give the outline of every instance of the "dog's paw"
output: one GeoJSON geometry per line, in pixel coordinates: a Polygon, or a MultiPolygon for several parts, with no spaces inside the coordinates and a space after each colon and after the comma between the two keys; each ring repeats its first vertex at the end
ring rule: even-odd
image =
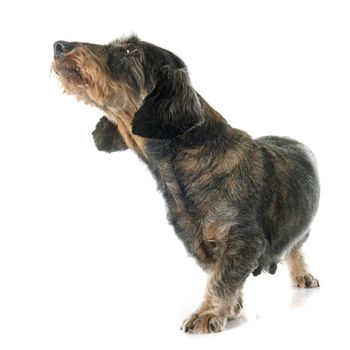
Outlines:
{"type": "Polygon", "coordinates": [[[300,276],[297,276],[294,281],[294,286],[300,288],[316,288],[320,286],[318,279],[315,278],[312,274],[308,273],[300,276]]]}
{"type": "Polygon", "coordinates": [[[183,322],[181,329],[185,332],[197,334],[214,333],[220,332],[224,330],[228,318],[223,317],[211,312],[207,311],[200,313],[195,313],[193,314],[183,322]]]}

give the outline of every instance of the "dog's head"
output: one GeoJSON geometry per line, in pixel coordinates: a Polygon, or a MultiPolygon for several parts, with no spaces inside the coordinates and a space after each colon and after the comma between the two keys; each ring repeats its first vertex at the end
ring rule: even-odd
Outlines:
{"type": "Polygon", "coordinates": [[[80,100],[97,106],[105,111],[110,115],[127,115],[132,116],[132,130],[134,134],[144,137],[163,139],[173,138],[201,123],[203,119],[200,102],[196,93],[191,85],[187,69],[182,60],[172,53],[149,43],[139,40],[135,35],[126,39],[116,40],[107,45],[99,45],[84,43],[59,41],[54,44],[54,58],[53,69],[57,74],[66,92],[74,95],[80,100]]]}

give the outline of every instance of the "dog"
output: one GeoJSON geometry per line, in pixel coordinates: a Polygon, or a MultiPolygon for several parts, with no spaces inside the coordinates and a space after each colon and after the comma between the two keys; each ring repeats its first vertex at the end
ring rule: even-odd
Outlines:
{"type": "Polygon", "coordinates": [[[54,44],[53,68],[66,93],[75,95],[77,99],[102,110],[107,115],[101,118],[92,134],[98,150],[108,152],[122,151],[130,148],[144,161],[155,178],[167,205],[168,220],[188,251],[208,274],[208,279],[204,299],[199,308],[183,322],[182,329],[190,333],[207,333],[223,331],[228,320],[238,317],[242,309],[242,289],[245,281],[250,274],[257,275],[264,271],[274,274],[278,263],[286,260],[293,285],[300,288],[310,288],[319,287],[319,282],[308,270],[301,248],[309,235],[311,224],[318,208],[320,189],[315,158],[309,149],[301,143],[286,137],[269,136],[253,139],[245,132],[231,127],[223,117],[192,87],[186,65],[179,57],[167,50],[140,40],[136,35],[127,37],[115,40],[107,45],[59,41],[54,44]]]}

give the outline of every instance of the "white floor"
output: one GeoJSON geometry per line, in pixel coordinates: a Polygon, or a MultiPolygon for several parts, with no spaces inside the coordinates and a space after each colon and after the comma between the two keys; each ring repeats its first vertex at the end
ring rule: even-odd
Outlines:
{"type": "MultiPolygon", "coordinates": [[[[347,334],[348,324],[347,315],[349,311],[348,290],[347,286],[337,287],[331,279],[321,278],[321,288],[315,289],[298,289],[290,287],[286,267],[281,265],[277,274],[273,276],[264,275],[256,278],[250,278],[247,282],[245,290],[245,299],[244,312],[239,319],[229,322],[227,329],[223,333],[206,336],[195,336],[196,346],[207,349],[218,346],[238,346],[249,349],[260,347],[272,349],[305,349],[309,348],[330,347],[337,349],[349,349],[350,345],[347,334]]],[[[186,348],[191,346],[179,336],[176,341],[186,348]]],[[[185,336],[185,340],[192,336],[185,336]]]]}
{"type": "MultiPolygon", "coordinates": [[[[126,248],[115,251],[117,241],[107,243],[105,235],[94,238],[88,233],[85,243],[74,240],[74,233],[70,241],[50,238],[47,242],[32,242],[28,247],[27,242],[13,242],[17,247],[13,256],[3,260],[8,264],[2,267],[2,288],[0,292],[0,350],[19,349],[73,349],[204,349],[235,348],[252,349],[258,346],[271,349],[297,349],[320,348],[349,349],[348,333],[349,291],[344,278],[340,275],[342,268],[337,272],[332,271],[334,265],[328,269],[326,260],[319,261],[312,270],[321,281],[321,288],[310,290],[291,289],[286,266],[280,264],[275,276],[264,274],[258,277],[249,277],[245,287],[244,312],[240,318],[230,322],[223,333],[208,335],[188,335],[180,331],[180,323],[200,302],[206,277],[191,259],[187,258],[179,242],[167,232],[160,243],[169,242],[162,250],[145,250],[146,238],[140,237],[140,244],[134,247],[135,256],[130,252],[123,254],[126,248]],[[144,262],[134,261],[136,255],[144,262]],[[171,255],[166,252],[173,245],[171,255]]],[[[132,238],[125,235],[123,244],[131,243],[132,238]]],[[[115,236],[112,232],[109,237],[115,236]]]]}

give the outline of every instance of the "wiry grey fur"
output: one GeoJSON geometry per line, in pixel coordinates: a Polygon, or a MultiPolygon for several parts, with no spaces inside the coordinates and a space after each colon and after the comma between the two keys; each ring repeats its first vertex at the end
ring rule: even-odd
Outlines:
{"type": "Polygon", "coordinates": [[[257,275],[263,271],[275,273],[278,262],[287,257],[293,281],[298,287],[316,287],[319,283],[307,270],[300,251],[301,246],[308,236],[319,202],[319,185],[316,164],[311,152],[302,144],[289,138],[272,136],[253,139],[245,132],[231,127],[191,86],[186,66],[179,58],[169,51],[131,37],[105,46],[79,43],[70,44],[69,52],[64,50],[69,45],[59,42],[55,47],[55,69],[67,89],[78,96],[85,96],[81,90],[81,81],[85,81],[90,102],[104,110],[108,118],[102,118],[93,134],[98,149],[109,152],[132,148],[148,166],[155,178],[167,204],[169,221],[189,252],[209,275],[205,298],[199,309],[184,322],[184,330],[196,333],[216,332],[223,329],[228,319],[237,316],[242,306],[241,292],[244,282],[250,273],[257,275]],[[105,86],[112,86],[105,99],[93,88],[96,82],[89,75],[89,66],[80,67],[74,58],[74,46],[79,48],[79,55],[85,55],[80,61],[89,62],[90,51],[94,53],[94,71],[99,81],[106,81],[105,86]],[[126,107],[120,105],[120,100],[129,102],[126,107]],[[96,64],[103,68],[96,73],[96,64]]]}

